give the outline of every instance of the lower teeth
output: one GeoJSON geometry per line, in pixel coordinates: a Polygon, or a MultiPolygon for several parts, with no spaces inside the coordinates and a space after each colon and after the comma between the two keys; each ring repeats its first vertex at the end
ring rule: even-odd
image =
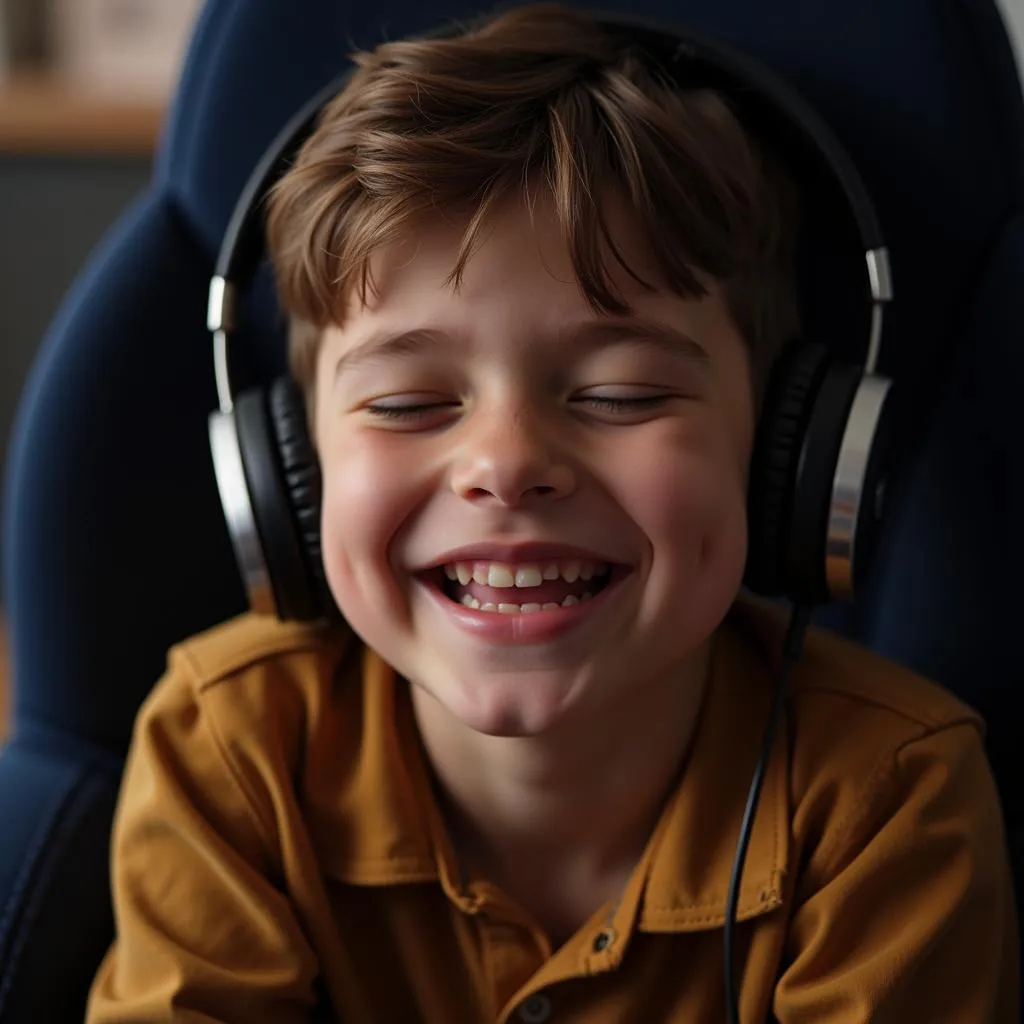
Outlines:
{"type": "Polygon", "coordinates": [[[460,604],[472,609],[501,614],[527,614],[540,611],[552,611],[586,602],[594,598],[594,592],[586,591],[578,598],[570,594],[560,603],[550,602],[542,604],[534,603],[519,604],[511,603],[482,603],[470,594],[463,595],[460,604]]]}

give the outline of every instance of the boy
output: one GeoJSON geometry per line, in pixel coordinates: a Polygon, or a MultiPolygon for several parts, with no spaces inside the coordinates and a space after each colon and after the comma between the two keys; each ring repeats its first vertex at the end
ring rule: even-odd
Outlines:
{"type": "MultiPolygon", "coordinates": [[[[93,985],[88,1021],[303,1021],[316,1012],[347,1022],[723,1021],[722,926],[733,853],[777,667],[780,617],[739,595],[746,554],[746,477],[762,384],[781,343],[798,331],[791,193],[783,172],[711,89],[674,87],[581,14],[524,7],[454,39],[393,43],[368,55],[270,201],[268,235],[323,474],[322,562],[344,625],[287,626],[248,616],[181,645],[140,715],[118,813],[113,860],[118,936],[93,985]]],[[[1017,1020],[1016,932],[1000,812],[976,716],[944,692],[825,633],[812,633],[796,670],[762,794],[741,889],[737,943],[743,1021],[1017,1020]]]]}

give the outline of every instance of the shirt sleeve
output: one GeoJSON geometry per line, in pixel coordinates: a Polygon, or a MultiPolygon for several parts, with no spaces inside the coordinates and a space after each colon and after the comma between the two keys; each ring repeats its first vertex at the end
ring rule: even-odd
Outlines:
{"type": "Polygon", "coordinates": [[[116,814],[111,857],[116,937],[94,980],[87,1009],[87,1024],[156,1024],[160,1022],[275,1024],[306,1021],[313,1003],[317,961],[285,894],[274,882],[274,840],[241,787],[219,745],[215,726],[192,684],[186,658],[172,655],[169,671],[144,706],[137,721],[116,814]]]}
{"type": "Polygon", "coordinates": [[[1018,939],[1013,894],[1001,808],[978,728],[960,723],[907,743],[881,768],[859,821],[840,825],[828,871],[801,884],[791,925],[787,954],[775,992],[774,1011],[780,1024],[930,1021],[1017,1024],[1019,1017],[1018,939]]]}

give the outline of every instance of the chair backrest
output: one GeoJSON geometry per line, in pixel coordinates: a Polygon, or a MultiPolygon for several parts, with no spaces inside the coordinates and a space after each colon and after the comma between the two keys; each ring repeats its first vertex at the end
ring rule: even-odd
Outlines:
{"type": "MultiPolygon", "coordinates": [[[[274,0],[209,0],[196,31],[149,191],[112,231],[70,292],[36,361],[16,424],[5,486],[3,558],[15,688],[14,743],[3,756],[21,773],[71,747],[118,759],[125,752],[137,707],[161,672],[169,645],[242,610],[243,598],[214,485],[206,438],[206,416],[216,403],[205,321],[207,278],[234,202],[251,168],[291,113],[338,72],[352,48],[431,27],[443,18],[476,13],[472,0],[395,0],[383,5],[304,0],[300,8],[274,0]]],[[[866,597],[857,607],[831,610],[828,619],[857,639],[948,684],[989,716],[992,751],[1013,828],[1024,819],[1014,767],[1018,731],[1008,710],[1018,671],[1014,630],[1024,559],[1010,515],[1023,504],[1014,391],[1024,382],[1020,278],[1024,268],[1024,108],[1011,48],[992,0],[866,0],[841,5],[792,0],[619,0],[628,13],[681,23],[738,45],[779,69],[815,104],[850,150],[874,197],[891,251],[897,301],[891,312],[882,367],[900,386],[900,473],[890,492],[888,525],[866,597]]],[[[238,370],[243,380],[263,380],[283,369],[284,333],[265,274],[244,301],[238,370]]],[[[33,874],[0,839],[0,887],[33,874]]],[[[109,785],[97,800],[90,841],[96,848],[109,807],[109,785]]],[[[44,837],[35,853],[68,838],[28,824],[18,835],[44,837]]],[[[59,974],[62,938],[50,931],[45,965],[59,974]]],[[[39,888],[34,919],[62,915],[39,888]]],[[[28,950],[33,939],[0,933],[0,958],[10,942],[28,950]]],[[[109,939],[105,918],[97,926],[96,949],[109,939]]],[[[43,814],[37,799],[18,814],[43,814]]],[[[16,912],[9,927],[28,927],[16,912]]]]}

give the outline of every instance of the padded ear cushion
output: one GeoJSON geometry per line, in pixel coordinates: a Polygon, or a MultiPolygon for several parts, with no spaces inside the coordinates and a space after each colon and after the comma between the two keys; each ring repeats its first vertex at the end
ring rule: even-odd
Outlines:
{"type": "Polygon", "coordinates": [[[320,524],[322,497],[322,480],[319,461],[309,433],[305,403],[300,389],[290,377],[281,377],[273,382],[268,393],[270,417],[292,513],[297,524],[306,568],[312,584],[316,617],[331,613],[335,606],[324,576],[320,524]]]}
{"type": "Polygon", "coordinates": [[[272,428],[265,393],[254,389],[236,398],[234,413],[241,457],[252,508],[278,616],[281,620],[314,618],[311,581],[295,516],[292,511],[287,481],[279,459],[275,434],[272,428]]]}
{"type": "Polygon", "coordinates": [[[790,347],[777,362],[766,392],[752,457],[748,489],[749,543],[744,583],[751,589],[765,596],[777,596],[785,592],[785,560],[799,463],[816,390],[827,369],[828,357],[824,347],[797,343],[790,347]]]}

